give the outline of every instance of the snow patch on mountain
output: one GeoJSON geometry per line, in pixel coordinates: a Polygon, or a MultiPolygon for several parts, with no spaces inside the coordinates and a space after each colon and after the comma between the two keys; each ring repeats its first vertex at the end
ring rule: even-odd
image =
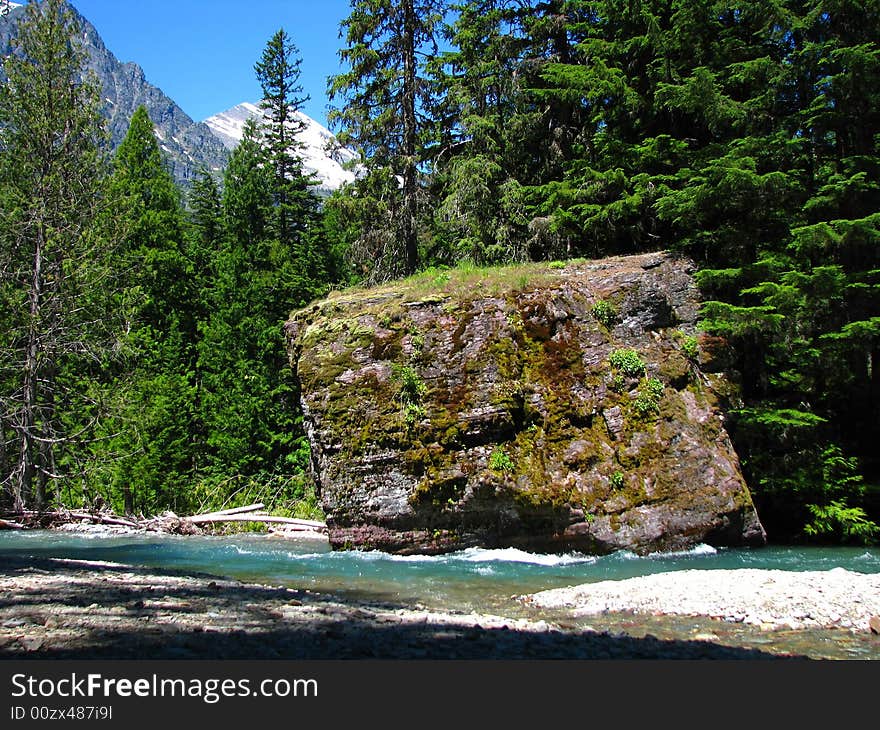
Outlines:
{"type": "MultiPolygon", "coordinates": [[[[338,144],[333,134],[312,118],[300,112],[296,112],[295,116],[304,124],[304,130],[297,136],[301,147],[299,151],[305,173],[313,175],[320,180],[319,192],[327,194],[355,180],[355,172],[346,167],[358,158],[355,152],[338,144]]],[[[261,119],[262,113],[257,104],[246,102],[203,120],[213,133],[230,150],[234,149],[242,139],[244,126],[248,119],[261,119]]]]}

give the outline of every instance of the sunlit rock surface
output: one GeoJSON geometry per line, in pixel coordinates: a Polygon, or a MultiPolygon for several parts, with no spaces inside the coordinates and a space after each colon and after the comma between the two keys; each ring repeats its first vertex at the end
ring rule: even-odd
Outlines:
{"type": "Polygon", "coordinates": [[[724,425],[723,407],[736,391],[717,369],[716,344],[694,330],[699,303],[689,260],[661,253],[601,260],[465,271],[434,271],[385,287],[343,292],[293,314],[286,327],[291,362],[301,386],[301,401],[332,545],[338,548],[372,548],[401,553],[437,553],[473,546],[516,546],[533,550],[605,553],[626,548],[640,553],[693,546],[761,544],[766,540],[724,425]]]}

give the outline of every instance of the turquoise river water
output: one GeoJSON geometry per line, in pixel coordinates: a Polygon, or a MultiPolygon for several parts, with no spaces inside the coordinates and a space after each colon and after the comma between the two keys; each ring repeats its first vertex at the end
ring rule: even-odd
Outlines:
{"type": "MultiPolygon", "coordinates": [[[[535,613],[518,602],[515,597],[545,589],[687,569],[707,570],[749,568],[818,571],[841,567],[855,572],[880,573],[880,548],[848,548],[767,547],[755,549],[715,549],[705,545],[683,553],[663,553],[642,557],[623,552],[601,557],[576,554],[554,555],[533,554],[514,549],[470,549],[443,556],[394,556],[377,552],[331,552],[325,541],[311,538],[284,539],[260,535],[212,537],[151,536],[138,534],[96,535],[59,531],[0,532],[0,561],[7,555],[102,560],[153,568],[202,573],[259,583],[286,586],[345,597],[440,609],[535,617],[535,613]]],[[[543,614],[537,617],[637,636],[649,633],[662,638],[689,638],[710,632],[722,643],[823,658],[880,659],[880,637],[845,630],[761,631],[753,627],[705,619],[621,615],[594,617],[578,622],[559,615],[543,614]]]]}

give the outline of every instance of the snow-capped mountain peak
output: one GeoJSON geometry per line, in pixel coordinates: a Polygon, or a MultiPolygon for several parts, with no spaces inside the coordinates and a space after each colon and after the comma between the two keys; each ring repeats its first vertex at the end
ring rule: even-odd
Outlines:
{"type": "MultiPolygon", "coordinates": [[[[303,161],[304,172],[312,174],[320,180],[319,192],[327,194],[354,180],[355,173],[343,166],[357,159],[356,153],[349,149],[340,146],[331,132],[312,118],[300,112],[296,112],[296,116],[304,125],[304,130],[297,136],[301,147],[299,151],[303,161]]],[[[216,115],[210,117],[204,121],[214,134],[230,150],[235,148],[242,139],[245,122],[249,119],[261,119],[262,112],[257,103],[244,102],[216,115]]]]}

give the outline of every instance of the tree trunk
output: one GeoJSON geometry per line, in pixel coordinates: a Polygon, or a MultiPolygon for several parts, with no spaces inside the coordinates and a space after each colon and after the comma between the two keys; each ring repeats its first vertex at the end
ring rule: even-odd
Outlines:
{"type": "Polygon", "coordinates": [[[42,305],[43,276],[44,230],[41,222],[38,226],[35,240],[31,286],[28,294],[29,304],[28,339],[25,353],[22,414],[20,426],[20,447],[18,471],[18,483],[14,488],[14,509],[21,512],[31,499],[35,473],[35,442],[34,437],[37,426],[38,392],[38,378],[40,342],[39,323],[42,305]]]}
{"type": "MultiPolygon", "coordinates": [[[[6,419],[4,418],[2,413],[0,413],[0,479],[11,472],[11,465],[8,461],[7,444],[7,432],[6,419]]],[[[0,503],[2,503],[2,496],[0,496],[0,503]]]]}
{"type": "Polygon", "coordinates": [[[412,274],[417,270],[419,262],[417,225],[418,207],[417,163],[416,94],[417,75],[416,60],[416,18],[412,0],[404,0],[403,46],[404,50],[404,69],[402,109],[403,123],[403,150],[404,158],[403,181],[403,221],[402,232],[406,261],[406,274],[412,274]]]}
{"type": "Polygon", "coordinates": [[[126,515],[134,515],[134,497],[132,488],[130,483],[126,483],[122,488],[123,498],[123,510],[126,515]]]}

